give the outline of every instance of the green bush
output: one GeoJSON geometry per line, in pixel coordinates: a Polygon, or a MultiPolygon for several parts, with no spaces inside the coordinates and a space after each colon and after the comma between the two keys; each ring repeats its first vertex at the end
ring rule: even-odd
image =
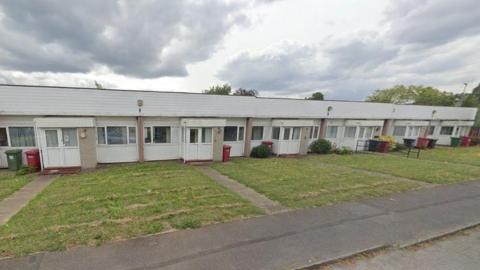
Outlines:
{"type": "Polygon", "coordinates": [[[266,158],[270,156],[271,156],[272,153],[269,147],[263,144],[252,148],[252,150],[250,156],[256,158],[266,158]]]}
{"type": "Polygon", "coordinates": [[[311,151],[315,153],[324,154],[330,153],[330,152],[332,149],[332,145],[330,141],[323,139],[319,139],[315,141],[310,145],[310,147],[311,151]]]}
{"type": "Polygon", "coordinates": [[[35,172],[36,171],[35,168],[30,167],[26,166],[22,166],[17,172],[16,170],[16,175],[20,176],[30,174],[35,172]]]}
{"type": "Polygon", "coordinates": [[[339,148],[334,149],[334,152],[335,154],[344,155],[352,154],[353,152],[353,150],[349,147],[344,146],[339,148]]]}
{"type": "Polygon", "coordinates": [[[408,147],[401,143],[395,143],[394,148],[393,147],[392,151],[400,151],[408,149],[406,148],[408,147]]]}

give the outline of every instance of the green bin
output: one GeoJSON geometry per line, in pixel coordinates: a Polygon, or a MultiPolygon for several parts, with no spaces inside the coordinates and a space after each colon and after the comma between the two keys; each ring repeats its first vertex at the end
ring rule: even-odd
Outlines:
{"type": "Polygon", "coordinates": [[[19,170],[22,166],[22,150],[20,149],[11,149],[13,150],[9,150],[5,151],[6,156],[7,154],[8,168],[11,170],[19,170]]]}
{"type": "Polygon", "coordinates": [[[451,137],[451,145],[452,147],[456,147],[460,146],[460,138],[458,137],[451,137]]]}

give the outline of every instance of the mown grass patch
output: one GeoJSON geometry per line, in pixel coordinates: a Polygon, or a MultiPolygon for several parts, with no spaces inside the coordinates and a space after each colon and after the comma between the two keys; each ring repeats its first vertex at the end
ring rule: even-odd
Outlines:
{"type": "MultiPolygon", "coordinates": [[[[283,158],[256,159],[240,158],[226,164],[213,164],[213,168],[226,175],[252,188],[258,192],[289,207],[296,208],[326,205],[338,202],[370,197],[380,196],[417,188],[421,185],[411,181],[404,181],[395,177],[381,176],[366,172],[361,172],[347,167],[341,168],[322,163],[317,159],[318,155],[299,159],[283,158]]],[[[336,155],[326,155],[326,159],[336,155]]]]}
{"type": "MultiPolygon", "coordinates": [[[[429,183],[442,184],[460,182],[480,178],[480,167],[451,163],[432,161],[424,159],[408,158],[393,155],[383,154],[356,154],[352,155],[343,155],[345,156],[334,155],[310,157],[312,159],[322,163],[332,164],[361,169],[412,179],[429,183]]],[[[422,157],[426,151],[421,153],[422,157]]]]}
{"type": "Polygon", "coordinates": [[[0,169],[0,201],[9,196],[24,186],[31,181],[34,177],[33,175],[27,175],[17,176],[14,172],[2,169],[1,171],[0,169]]]}
{"type": "Polygon", "coordinates": [[[196,168],[175,162],[154,162],[145,164],[117,165],[96,171],[73,176],[64,176],[57,179],[6,224],[0,227],[0,251],[3,256],[17,256],[39,251],[53,251],[79,245],[99,245],[107,241],[123,239],[175,229],[195,228],[206,224],[231,220],[261,214],[261,210],[216,183],[199,172],[196,168]]]}

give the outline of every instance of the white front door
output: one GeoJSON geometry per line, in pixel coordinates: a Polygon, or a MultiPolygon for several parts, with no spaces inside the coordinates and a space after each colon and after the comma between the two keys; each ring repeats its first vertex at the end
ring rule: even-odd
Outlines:
{"type": "Polygon", "coordinates": [[[280,147],[278,155],[279,154],[298,154],[300,149],[300,145],[301,129],[300,127],[284,127],[283,130],[283,136],[281,141],[280,139],[280,147]]]}
{"type": "Polygon", "coordinates": [[[213,160],[213,149],[212,138],[213,140],[212,128],[198,128],[186,128],[186,134],[184,160],[188,161],[201,160],[213,160]]]}
{"type": "Polygon", "coordinates": [[[63,167],[81,166],[78,137],[78,133],[76,128],[43,128],[41,134],[42,159],[44,168],[63,167]]]}

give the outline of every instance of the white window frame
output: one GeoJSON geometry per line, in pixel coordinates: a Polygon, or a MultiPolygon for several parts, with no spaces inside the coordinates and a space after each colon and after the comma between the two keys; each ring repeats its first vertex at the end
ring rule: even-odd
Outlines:
{"type": "Polygon", "coordinates": [[[252,126],[252,141],[260,141],[264,140],[265,128],[264,126],[252,126]],[[257,128],[261,128],[262,132],[262,135],[260,139],[254,139],[253,137],[254,133],[254,129],[257,128]]]}
{"type": "Polygon", "coordinates": [[[147,126],[150,128],[151,136],[151,144],[154,145],[165,145],[172,144],[173,139],[172,135],[173,130],[172,126],[161,126],[162,125],[155,126],[151,125],[153,126],[147,126]],[[166,143],[160,142],[155,142],[154,137],[154,130],[156,127],[159,128],[163,128],[163,127],[167,128],[168,127],[170,132],[170,142],[164,142],[166,143]]]}
{"type": "Polygon", "coordinates": [[[334,139],[338,138],[338,134],[339,126],[333,125],[329,126],[327,126],[325,134],[325,138],[330,139],[334,139]],[[329,130],[333,128],[335,128],[335,135],[334,137],[330,137],[329,134],[329,130]]]}
{"type": "Polygon", "coordinates": [[[100,126],[96,126],[96,141],[97,145],[102,146],[113,146],[132,145],[136,145],[138,142],[138,131],[136,126],[130,125],[104,125],[100,126]],[[109,144],[108,141],[108,135],[107,128],[110,127],[117,127],[126,128],[127,142],[126,144],[109,144]],[[103,128],[105,133],[105,144],[99,144],[98,141],[98,128],[103,128]],[[130,141],[129,128],[131,127],[135,128],[136,139],[134,144],[129,142],[130,141]]]}
{"type": "Polygon", "coordinates": [[[4,128],[6,133],[7,139],[7,145],[5,146],[0,146],[1,147],[10,147],[11,143],[10,142],[10,138],[9,133],[8,126],[0,126],[0,128],[4,128]]]}
{"type": "Polygon", "coordinates": [[[37,139],[37,131],[35,127],[33,126],[11,125],[13,126],[1,126],[6,128],[7,134],[8,146],[0,146],[1,147],[7,147],[24,148],[28,148],[37,147],[38,144],[37,139]],[[33,128],[34,136],[34,145],[32,146],[12,146],[12,144],[10,134],[10,128],[33,128]]]}
{"type": "MultiPolygon", "coordinates": [[[[236,140],[226,141],[224,136],[224,142],[243,142],[245,139],[245,127],[241,125],[239,126],[231,125],[225,126],[227,127],[236,127],[236,140]],[[240,133],[242,133],[242,138],[240,140],[240,133]],[[241,131],[242,129],[242,132],[241,131]]],[[[225,130],[225,127],[224,128],[225,130]]]]}

